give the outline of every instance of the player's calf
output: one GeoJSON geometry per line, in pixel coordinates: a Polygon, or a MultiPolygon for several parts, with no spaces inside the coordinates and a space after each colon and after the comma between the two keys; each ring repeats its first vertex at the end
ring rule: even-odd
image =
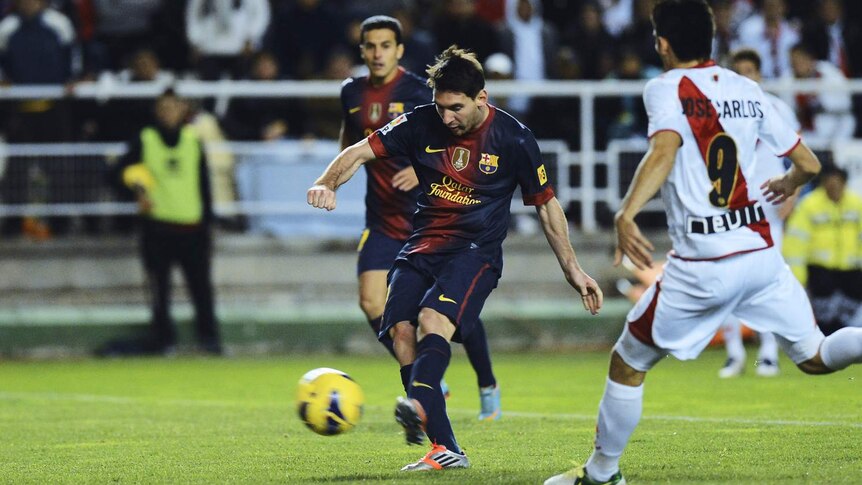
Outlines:
{"type": "Polygon", "coordinates": [[[862,328],[847,327],[837,331],[822,341],[818,354],[807,361],[798,364],[799,369],[808,374],[826,374],[844,369],[850,365],[862,363],[862,328]]]}

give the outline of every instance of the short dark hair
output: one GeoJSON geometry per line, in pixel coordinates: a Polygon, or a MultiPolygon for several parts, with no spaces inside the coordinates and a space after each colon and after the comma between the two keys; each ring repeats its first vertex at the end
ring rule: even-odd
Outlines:
{"type": "Polygon", "coordinates": [[[360,26],[360,38],[364,43],[364,37],[367,32],[371,30],[383,29],[387,29],[394,32],[397,44],[402,44],[402,27],[400,21],[392,17],[384,15],[377,15],[368,18],[363,21],[360,26]]]}
{"type": "Polygon", "coordinates": [[[731,53],[730,60],[731,64],[735,64],[739,62],[752,62],[759,73],[761,71],[762,61],[760,56],[755,50],[748,48],[744,48],[731,53]]]}
{"type": "Polygon", "coordinates": [[[456,45],[452,45],[435,58],[435,63],[426,70],[429,77],[427,85],[436,91],[460,92],[471,98],[475,98],[484,87],[485,83],[484,71],[481,64],[474,53],[468,50],[460,48],[456,45]]]}
{"type": "Polygon", "coordinates": [[[712,10],[704,0],[661,0],[654,6],[652,14],[652,22],[657,36],[666,38],[679,61],[689,61],[710,58],[715,27],[712,10]]]}
{"type": "Polygon", "coordinates": [[[832,176],[836,176],[840,178],[846,183],[849,177],[848,171],[838,166],[833,163],[824,163],[822,167],[821,171],[819,175],[821,181],[827,177],[832,176]]]}
{"type": "Polygon", "coordinates": [[[803,42],[800,42],[795,44],[791,47],[790,52],[800,52],[806,54],[811,57],[816,59],[817,57],[813,47],[808,44],[803,42]]]}

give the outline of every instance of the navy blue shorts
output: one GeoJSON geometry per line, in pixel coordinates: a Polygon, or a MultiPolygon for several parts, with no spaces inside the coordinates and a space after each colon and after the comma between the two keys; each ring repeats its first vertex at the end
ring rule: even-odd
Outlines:
{"type": "Polygon", "coordinates": [[[392,267],[395,260],[404,245],[404,241],[391,238],[380,232],[375,230],[366,228],[362,234],[357,249],[359,255],[357,263],[357,275],[373,270],[382,270],[389,271],[392,267]]]}
{"type": "Polygon", "coordinates": [[[471,333],[476,324],[485,302],[500,278],[499,270],[472,250],[454,255],[439,255],[411,254],[409,260],[397,259],[387,279],[389,289],[379,338],[387,337],[391,327],[400,322],[409,321],[416,326],[420,307],[430,308],[448,317],[456,327],[456,333],[452,340],[458,342],[471,333]]]}

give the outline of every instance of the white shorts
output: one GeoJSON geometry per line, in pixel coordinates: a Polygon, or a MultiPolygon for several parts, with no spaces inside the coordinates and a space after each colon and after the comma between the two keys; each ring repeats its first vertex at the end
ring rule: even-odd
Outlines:
{"type": "Polygon", "coordinates": [[[743,321],[755,331],[774,333],[785,352],[796,364],[809,360],[815,356],[824,337],[816,324],[807,294],[775,248],[769,249],[733,256],[714,261],[687,261],[674,257],[669,258],[662,275],[642,296],[627,316],[627,327],[614,348],[626,363],[639,371],[647,371],[662,357],[669,354],[681,360],[695,359],[709,343],[724,321],[732,314],[743,321]]]}

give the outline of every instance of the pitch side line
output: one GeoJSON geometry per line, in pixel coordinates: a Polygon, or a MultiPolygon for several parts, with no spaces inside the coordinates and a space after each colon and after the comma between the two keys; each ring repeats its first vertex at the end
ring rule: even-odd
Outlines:
{"type": "MultiPolygon", "coordinates": [[[[0,391],[0,401],[24,400],[93,402],[122,404],[177,405],[195,407],[219,407],[270,408],[283,409],[291,406],[267,402],[263,403],[251,403],[244,401],[196,400],[188,399],[156,399],[105,395],[43,392],[10,392],[0,391]]],[[[782,420],[726,417],[710,417],[659,415],[645,415],[642,419],[648,421],[662,421],[727,424],[743,424],[781,426],[841,427],[862,429],[862,423],[854,422],[782,420]]],[[[566,419],[593,421],[598,417],[594,414],[524,412],[519,411],[504,411],[504,416],[529,419],[566,419]]],[[[463,415],[475,415],[477,411],[471,409],[449,408],[448,413],[463,415]]],[[[366,406],[367,409],[389,411],[389,408],[381,406],[366,406]]]]}

